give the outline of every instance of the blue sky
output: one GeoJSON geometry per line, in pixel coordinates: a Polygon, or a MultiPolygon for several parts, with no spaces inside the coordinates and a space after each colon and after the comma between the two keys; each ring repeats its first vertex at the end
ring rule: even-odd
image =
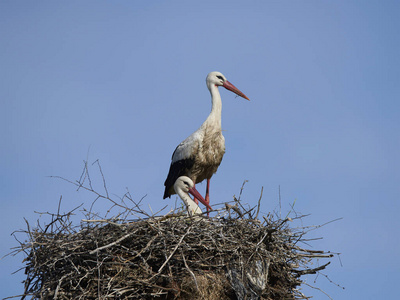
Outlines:
{"type": "MultiPolygon", "coordinates": [[[[144,209],[150,204],[153,210],[175,203],[175,199],[162,200],[164,181],[168,171],[171,155],[177,144],[199,127],[210,111],[210,96],[205,84],[205,76],[211,71],[220,71],[252,100],[246,101],[223,89],[221,93],[223,103],[222,122],[227,149],[222,164],[211,182],[211,203],[229,201],[238,194],[244,180],[248,180],[242,196],[244,202],[255,205],[264,186],[262,209],[264,214],[279,207],[278,190],[280,185],[283,213],[287,213],[294,202],[297,213],[312,214],[303,221],[304,225],[318,225],[337,218],[344,218],[310,233],[310,237],[324,237],[311,243],[313,248],[342,253],[323,274],[346,289],[341,289],[322,277],[309,276],[308,282],[321,288],[334,299],[395,299],[400,268],[399,250],[400,142],[400,84],[399,2],[395,1],[125,1],[4,1],[0,1],[0,138],[0,172],[1,256],[17,245],[11,233],[26,226],[23,217],[33,224],[40,217],[33,212],[56,212],[59,198],[63,197],[61,210],[66,212],[83,203],[88,207],[94,197],[48,175],[55,175],[74,180],[79,178],[84,160],[100,160],[109,191],[121,196],[128,189],[137,201],[145,195],[144,209]]],[[[0,260],[0,298],[22,293],[24,273],[11,274],[22,266],[23,255],[0,260]]],[[[328,299],[323,293],[305,287],[304,292],[316,299],[328,299]]],[[[95,209],[105,213],[109,204],[98,202],[95,209]]],[[[206,185],[200,183],[197,188],[204,194],[206,185]]]]}

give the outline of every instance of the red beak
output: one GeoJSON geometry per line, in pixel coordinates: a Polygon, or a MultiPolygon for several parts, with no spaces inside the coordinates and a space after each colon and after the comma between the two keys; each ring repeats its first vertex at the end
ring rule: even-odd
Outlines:
{"type": "Polygon", "coordinates": [[[189,193],[192,195],[208,208],[211,210],[212,210],[211,206],[209,205],[201,195],[195,188],[194,186],[193,188],[189,189],[189,193]]]}
{"type": "Polygon", "coordinates": [[[231,83],[229,81],[225,81],[223,85],[223,87],[224,87],[229,90],[233,92],[239,96],[243,97],[244,99],[251,100],[245,95],[231,83]]]}

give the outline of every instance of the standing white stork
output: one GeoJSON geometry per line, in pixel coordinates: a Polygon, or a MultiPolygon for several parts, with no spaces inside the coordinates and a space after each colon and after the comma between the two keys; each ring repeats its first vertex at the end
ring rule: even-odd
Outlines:
{"type": "Polygon", "coordinates": [[[207,179],[207,184],[205,200],[209,204],[209,195],[210,179],[217,170],[222,160],[225,150],[225,140],[222,134],[221,123],[221,115],[222,105],[221,98],[218,87],[221,86],[248,100],[250,99],[226,79],[224,75],[219,72],[212,72],[207,75],[206,82],[207,86],[211,94],[212,102],[212,107],[211,112],[208,117],[198,130],[197,130],[177,146],[172,156],[172,160],[167,178],[164,184],[165,186],[164,199],[175,193],[173,186],[177,179],[181,176],[188,176],[195,184],[207,179]]]}
{"type": "Polygon", "coordinates": [[[189,193],[193,195],[195,199],[197,198],[200,202],[204,204],[208,209],[212,209],[209,205],[201,195],[195,188],[195,184],[193,182],[189,177],[185,176],[180,176],[176,181],[174,185],[174,190],[179,196],[185,204],[187,208],[188,214],[190,216],[202,214],[202,211],[198,204],[190,198],[189,193]]]}

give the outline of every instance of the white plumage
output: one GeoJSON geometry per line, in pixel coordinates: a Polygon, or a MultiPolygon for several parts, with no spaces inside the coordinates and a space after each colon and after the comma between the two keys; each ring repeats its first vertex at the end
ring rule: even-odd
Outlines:
{"type": "Polygon", "coordinates": [[[202,214],[202,211],[198,204],[190,198],[189,193],[191,194],[207,207],[210,208],[208,204],[196,189],[195,189],[193,181],[189,177],[185,176],[180,176],[176,181],[174,185],[174,190],[179,196],[187,207],[188,215],[190,216],[202,214]]]}
{"type": "Polygon", "coordinates": [[[207,86],[211,94],[212,104],[211,112],[208,117],[198,130],[197,130],[177,146],[172,156],[171,164],[168,176],[164,184],[165,186],[164,199],[175,193],[173,186],[177,179],[181,176],[188,176],[195,184],[207,179],[207,187],[205,201],[209,204],[209,187],[210,179],[217,170],[222,160],[225,150],[225,140],[222,134],[221,123],[222,102],[218,87],[222,86],[242,97],[249,100],[245,95],[232,84],[219,72],[210,72],[206,79],[207,86]]]}

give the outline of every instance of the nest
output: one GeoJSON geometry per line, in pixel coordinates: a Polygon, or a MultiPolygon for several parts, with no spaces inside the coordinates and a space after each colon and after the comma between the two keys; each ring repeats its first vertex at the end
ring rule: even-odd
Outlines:
{"type": "MultiPolygon", "coordinates": [[[[245,209],[236,197],[233,205],[225,204],[211,217],[202,216],[190,217],[177,210],[164,215],[149,215],[140,208],[140,203],[120,204],[110,198],[107,193],[103,196],[96,192],[96,197],[111,200],[120,211],[116,217],[103,218],[86,211],[86,218],[75,226],[71,219],[74,212],[50,214],[52,220],[45,226],[38,225],[34,230],[27,222],[27,229],[22,232],[28,236],[28,240],[21,243],[16,251],[27,253],[24,260],[26,277],[23,298],[29,296],[34,299],[218,299],[309,299],[300,290],[303,275],[317,272],[325,268],[329,262],[318,267],[311,267],[316,259],[332,257],[328,252],[302,249],[299,245],[306,231],[300,228],[290,229],[291,218],[279,219],[273,213],[258,219],[259,207],[245,209]]],[[[80,181],[73,183],[93,192],[91,185],[84,187],[80,181]]],[[[130,199],[128,193],[121,200],[130,199]]]]}

